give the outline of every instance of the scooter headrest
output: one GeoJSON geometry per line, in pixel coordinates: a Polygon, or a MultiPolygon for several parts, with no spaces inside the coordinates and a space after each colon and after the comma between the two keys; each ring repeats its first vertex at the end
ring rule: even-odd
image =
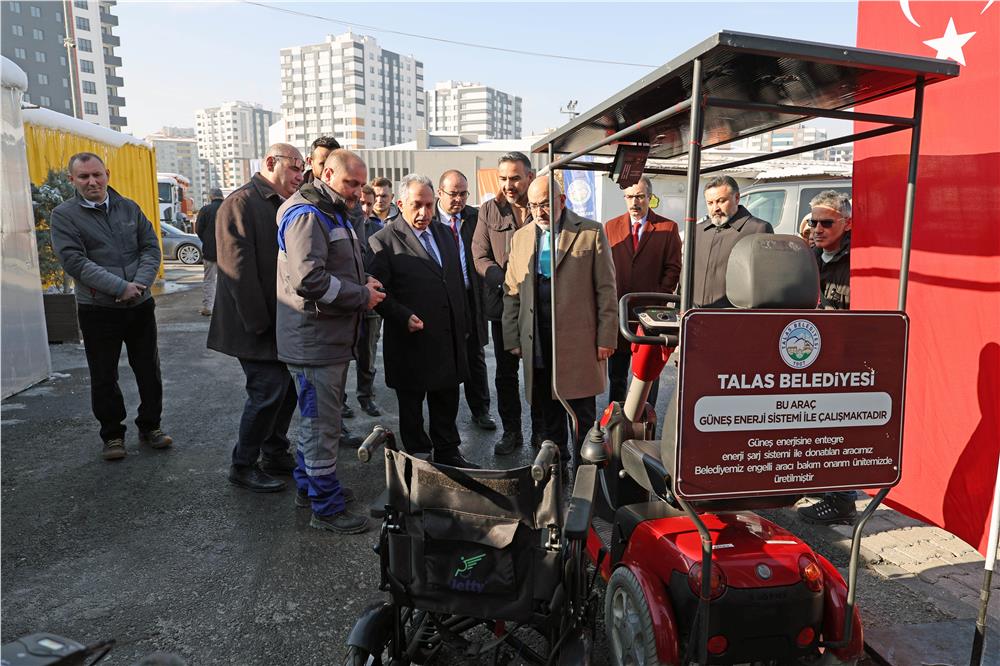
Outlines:
{"type": "Polygon", "coordinates": [[[737,308],[770,308],[815,309],[819,300],[820,283],[817,264],[814,253],[802,239],[795,235],[773,234],[752,234],[738,241],[733,249],[728,263],[726,277],[726,290],[729,301],[737,308]]]}

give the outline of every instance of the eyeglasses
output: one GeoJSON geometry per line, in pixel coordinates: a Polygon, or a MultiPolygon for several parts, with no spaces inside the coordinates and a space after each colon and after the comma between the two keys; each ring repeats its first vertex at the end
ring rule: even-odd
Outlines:
{"type": "Polygon", "coordinates": [[[643,194],[637,194],[633,195],[624,195],[625,200],[629,200],[642,201],[647,199],[649,195],[643,194]]]}
{"type": "Polygon", "coordinates": [[[550,211],[550,205],[548,201],[540,203],[528,203],[529,210],[534,211],[550,211]]]}
{"type": "Polygon", "coordinates": [[[831,219],[809,219],[806,224],[811,228],[821,225],[825,229],[830,229],[834,224],[841,220],[831,219]]]}
{"type": "Polygon", "coordinates": [[[438,191],[443,195],[449,198],[459,198],[463,199],[468,198],[470,193],[468,191],[454,192],[449,192],[442,189],[438,191]]]}
{"type": "Polygon", "coordinates": [[[292,168],[301,171],[305,169],[305,163],[300,159],[292,156],[280,155],[273,155],[274,158],[279,159],[283,159],[290,160],[292,168]]]}

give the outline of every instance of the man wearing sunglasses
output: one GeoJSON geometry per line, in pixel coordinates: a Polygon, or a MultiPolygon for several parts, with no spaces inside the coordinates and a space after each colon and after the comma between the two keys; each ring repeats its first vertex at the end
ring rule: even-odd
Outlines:
{"type": "Polygon", "coordinates": [[[229,479],[235,485],[256,492],[273,492],[285,489],[285,483],[271,474],[291,474],[296,464],[288,450],[287,432],[296,404],[296,391],[285,364],[278,360],[275,329],[276,317],[276,273],[278,252],[276,214],[282,203],[296,192],[303,181],[305,162],[297,148],[280,142],[269,147],[260,169],[248,182],[225,199],[216,214],[216,233],[218,278],[217,293],[207,341],[208,348],[238,358],[245,374],[247,396],[232,457],[229,479]]]}
{"type": "MultiPolygon", "coordinates": [[[[833,190],[825,190],[811,200],[811,213],[808,223],[815,246],[815,251],[820,274],[820,297],[819,308],[824,309],[849,310],[850,298],[850,233],[852,221],[852,207],[849,195],[833,190]]],[[[818,503],[798,509],[798,513],[806,522],[818,524],[853,523],[856,516],[855,491],[826,493],[818,503]]]]}

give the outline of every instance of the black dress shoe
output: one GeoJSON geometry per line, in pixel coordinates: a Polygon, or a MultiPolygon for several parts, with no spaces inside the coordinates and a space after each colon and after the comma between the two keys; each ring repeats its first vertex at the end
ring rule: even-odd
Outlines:
{"type": "Polygon", "coordinates": [[[342,433],[339,443],[340,448],[341,447],[356,449],[360,447],[364,440],[362,437],[352,435],[349,433],[342,433]]]}
{"type": "Polygon", "coordinates": [[[342,418],[350,419],[355,417],[355,413],[349,405],[345,403],[342,408],[342,418]]]}
{"type": "Polygon", "coordinates": [[[532,448],[536,449],[540,449],[544,438],[542,435],[533,433],[530,439],[530,444],[532,448]]]}
{"type": "Polygon", "coordinates": [[[482,414],[474,414],[472,417],[472,423],[477,427],[483,430],[492,431],[497,429],[496,421],[491,417],[489,413],[484,413],[482,414]]]}
{"type": "Polygon", "coordinates": [[[291,475],[297,466],[296,460],[291,454],[285,453],[284,455],[270,456],[262,456],[259,465],[260,470],[270,475],[291,475]]]}
{"type": "Polygon", "coordinates": [[[446,465],[458,468],[475,469],[480,469],[480,467],[465,458],[457,448],[454,451],[445,453],[441,452],[435,452],[433,457],[435,463],[446,465]]]}
{"type": "Polygon", "coordinates": [[[235,485],[256,492],[277,492],[285,489],[286,485],[284,481],[276,479],[261,471],[255,466],[243,467],[231,466],[228,477],[229,481],[235,485]]]}
{"type": "Polygon", "coordinates": [[[509,455],[516,449],[523,445],[523,435],[519,432],[505,432],[498,443],[494,446],[494,453],[497,455],[509,455]]]}
{"type": "Polygon", "coordinates": [[[378,406],[373,401],[369,400],[359,400],[360,407],[365,413],[372,417],[377,417],[382,414],[378,406]]]}

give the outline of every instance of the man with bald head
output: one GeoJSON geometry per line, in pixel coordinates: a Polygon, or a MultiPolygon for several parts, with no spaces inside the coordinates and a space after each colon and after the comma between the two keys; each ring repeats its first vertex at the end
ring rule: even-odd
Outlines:
{"type": "Polygon", "coordinates": [[[305,185],[285,202],[278,211],[277,358],[286,363],[297,391],[300,421],[294,476],[297,487],[296,506],[312,509],[311,527],[341,534],[359,533],[367,530],[367,517],[347,511],[346,504],[354,499],[353,492],[341,485],[336,474],[344,391],[350,361],[356,358],[363,314],[386,298],[378,281],[366,275],[361,246],[350,217],[357,205],[367,178],[367,166],[355,153],[340,148],[331,152],[324,163],[321,179],[305,185]]]}
{"type": "Polygon", "coordinates": [[[292,145],[279,143],[269,148],[258,173],[223,201],[217,212],[215,228],[218,278],[216,298],[208,336],[208,347],[238,359],[246,377],[247,396],[232,457],[229,479],[235,485],[256,492],[272,492],[284,489],[285,483],[271,475],[290,474],[296,465],[288,449],[287,430],[294,411],[296,397],[294,387],[284,364],[278,360],[275,329],[276,313],[276,270],[278,251],[276,232],[276,215],[280,205],[297,191],[303,179],[305,164],[300,152],[292,145]]]}
{"type": "Polygon", "coordinates": [[[435,200],[432,182],[424,176],[409,173],[403,180],[398,203],[400,215],[392,219],[369,240],[375,255],[370,272],[385,285],[387,296],[378,309],[384,320],[384,363],[386,384],[396,391],[399,407],[399,431],[404,448],[411,454],[432,454],[435,462],[458,467],[476,467],[459,452],[460,438],[456,423],[459,397],[459,384],[467,377],[466,333],[468,300],[459,250],[451,230],[434,220],[435,200]],[[423,406],[426,400],[429,414],[429,431],[424,431],[423,406]]]}
{"type": "Polygon", "coordinates": [[[540,412],[544,431],[541,435],[559,445],[563,461],[569,462],[567,414],[553,390],[553,383],[578,418],[577,455],[583,437],[596,418],[596,396],[606,390],[607,375],[606,364],[617,344],[617,293],[611,252],[602,224],[578,216],[564,207],[565,198],[556,182],[550,205],[548,177],[538,177],[526,191],[532,222],[514,233],[506,272],[503,320],[503,337],[506,350],[522,359],[525,376],[525,394],[532,407],[540,412]],[[559,342],[553,355],[552,325],[553,271],[555,275],[556,336],[559,342]],[[558,241],[553,243],[551,223],[559,219],[558,241]]]}

